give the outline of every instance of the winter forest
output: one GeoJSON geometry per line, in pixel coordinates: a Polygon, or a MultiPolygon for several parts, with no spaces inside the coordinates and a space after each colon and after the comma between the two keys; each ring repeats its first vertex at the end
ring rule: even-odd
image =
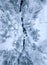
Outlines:
{"type": "Polygon", "coordinates": [[[47,65],[47,0],[0,0],[0,65],[47,65]]]}

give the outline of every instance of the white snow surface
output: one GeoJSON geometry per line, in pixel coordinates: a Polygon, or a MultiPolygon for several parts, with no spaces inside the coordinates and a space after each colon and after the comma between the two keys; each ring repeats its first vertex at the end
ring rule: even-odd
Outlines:
{"type": "Polygon", "coordinates": [[[38,42],[36,43],[39,43],[45,40],[46,39],[47,41],[47,6],[46,4],[40,12],[37,19],[36,19],[35,23],[35,27],[39,29],[39,31],[40,37],[38,42]]]}

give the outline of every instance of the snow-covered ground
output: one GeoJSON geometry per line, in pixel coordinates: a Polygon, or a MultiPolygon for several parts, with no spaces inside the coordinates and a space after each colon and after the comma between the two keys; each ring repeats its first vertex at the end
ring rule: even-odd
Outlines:
{"type": "Polygon", "coordinates": [[[45,40],[46,39],[47,41],[47,6],[46,4],[40,12],[37,19],[36,19],[35,23],[35,27],[39,29],[39,31],[40,37],[38,42],[36,43],[39,43],[45,40]]]}
{"type": "MultiPolygon", "coordinates": [[[[37,12],[40,7],[38,4],[38,3],[35,2],[34,0],[29,0],[30,2],[29,4],[30,4],[30,7],[32,9],[33,8],[33,13],[31,12],[29,13],[29,10],[28,11],[26,11],[26,13],[24,14],[26,16],[22,18],[26,20],[21,21],[21,18],[22,16],[21,13],[16,13],[16,11],[14,10],[14,7],[12,7],[13,5],[10,7],[10,12],[8,8],[8,11],[6,11],[4,10],[4,12],[0,10],[0,20],[1,20],[1,22],[2,22],[1,18],[3,18],[4,17],[4,19],[2,19],[6,21],[6,19],[8,20],[7,18],[8,17],[10,21],[7,21],[8,22],[9,22],[8,25],[10,25],[10,27],[7,28],[8,31],[8,34],[7,35],[10,35],[10,37],[8,38],[7,39],[5,37],[2,37],[6,39],[6,41],[4,43],[1,43],[1,41],[0,41],[0,51],[2,51],[2,50],[4,51],[4,50],[7,51],[9,53],[8,51],[10,51],[11,52],[12,51],[12,54],[11,53],[9,57],[12,55],[13,57],[14,53],[16,53],[15,55],[18,56],[19,55],[21,57],[23,56],[21,54],[23,54],[24,55],[25,52],[25,56],[29,56],[29,61],[31,57],[31,61],[33,61],[33,63],[34,65],[41,65],[42,62],[42,65],[44,65],[43,63],[46,62],[46,64],[45,65],[47,65],[47,57],[46,57],[47,56],[46,54],[47,54],[47,5],[43,6],[43,9],[39,12],[39,14],[37,15],[37,18],[33,19],[32,15],[35,16],[33,15],[35,12],[37,8],[37,12]],[[32,35],[34,35],[34,33],[35,31],[32,33],[33,30],[38,29],[39,30],[39,32],[38,31],[39,35],[40,35],[39,40],[37,39],[38,41],[35,42],[34,39],[32,38],[32,35]],[[27,28],[28,28],[28,27],[26,27],[26,25],[25,25],[25,29],[27,29],[26,31],[27,33],[26,34],[27,34],[27,36],[24,34],[22,25],[21,25],[22,23],[29,23],[30,21],[33,22],[33,24],[32,23],[27,25],[31,25],[29,26],[29,31],[27,31],[28,30],[27,28]],[[35,23],[34,28],[33,28],[33,24],[35,23]],[[42,50],[43,52],[42,54],[40,50],[42,50]],[[10,24],[12,24],[12,28],[10,24]],[[18,51],[18,55],[17,55],[17,51],[18,51]],[[24,38],[26,39],[23,41],[24,38]],[[32,35],[29,34],[32,33],[32,35]],[[6,16],[8,14],[8,16],[6,16]],[[13,43],[15,44],[13,45],[13,43]],[[35,45],[35,43],[37,44],[35,45]],[[25,47],[25,49],[23,49],[25,47]],[[46,61],[45,61],[46,58],[46,61]],[[32,3],[32,2],[34,2],[32,3]],[[32,6],[34,6],[32,7],[32,6]],[[12,7],[12,9],[11,8],[12,7]],[[11,11],[11,10],[13,10],[11,11]],[[13,12],[11,13],[11,12],[13,12]],[[26,15],[26,14],[28,14],[26,15]],[[34,29],[32,30],[32,29],[34,29]],[[18,42],[16,43],[16,42],[18,42]],[[39,45],[37,46],[37,45],[39,45]],[[13,51],[13,50],[15,50],[13,51]],[[38,5],[38,6],[37,5],[38,5]],[[33,20],[32,19],[33,19],[33,20]],[[29,21],[28,21],[29,20],[29,21]],[[32,28],[31,27],[32,27],[32,28]],[[33,44],[34,44],[34,45],[33,44]],[[41,47],[41,48],[40,47],[41,47]],[[40,48],[40,49],[39,48],[40,48]],[[38,50],[39,49],[39,50],[38,50]],[[16,51],[17,50],[17,51],[16,51]],[[15,52],[14,51],[15,51],[15,52]],[[13,53],[14,52],[14,53],[13,53]],[[27,53],[26,53],[27,52],[27,53]],[[20,54],[19,54],[20,53],[20,54]],[[45,54],[46,53],[46,54],[45,54]],[[40,62],[39,62],[40,61],[40,62]]],[[[0,64],[2,64],[2,62],[1,61],[5,59],[1,59],[2,56],[1,56],[1,54],[0,54],[0,58],[1,60],[0,60],[0,64]]],[[[3,31],[0,32],[0,34],[3,34],[2,32],[5,32],[4,30],[6,30],[4,27],[3,31]]],[[[0,30],[2,28],[1,26],[2,23],[0,23],[0,30]]],[[[9,58],[8,60],[11,60],[11,58],[9,58]]],[[[14,3],[13,4],[15,4],[15,1],[13,1],[14,3]]],[[[19,61],[19,57],[18,57],[18,61],[19,61]]],[[[3,9],[5,8],[2,6],[3,9]]],[[[21,62],[23,61],[23,58],[21,62]]],[[[29,64],[26,62],[27,64],[26,65],[29,64]]],[[[14,60],[16,62],[16,60],[14,60]]],[[[24,61],[23,63],[25,63],[24,61]]],[[[21,63],[20,65],[22,65],[21,63]]],[[[14,56],[17,59],[17,58],[14,56]]],[[[17,64],[14,64],[17,65],[17,64]]],[[[9,4],[9,2],[8,3],[9,4]]],[[[10,4],[11,5],[11,3],[10,4]]],[[[37,36],[37,34],[36,35],[37,36]]],[[[4,53],[4,54],[6,54],[4,53]]],[[[12,58],[14,58],[12,57],[12,58]]],[[[30,62],[28,61],[28,62],[30,62]]],[[[3,1],[3,0],[2,0],[3,1]]],[[[26,1],[27,1],[27,0],[26,1]]],[[[36,0],[37,1],[37,0],[36,0]]],[[[32,11],[32,10],[31,10],[32,11]]],[[[5,25],[5,24],[4,24],[5,25]]],[[[7,26],[6,26],[7,27],[7,26]]],[[[1,37],[1,36],[0,36],[1,37]]],[[[35,37],[36,38],[36,37],[35,37]]],[[[1,38],[0,38],[1,39],[1,38]]],[[[3,53],[2,53],[3,54],[3,53]]],[[[6,57],[5,57],[6,58],[6,57]]],[[[9,64],[8,65],[9,65],[9,64]]],[[[30,64],[29,65],[30,65],[30,64]]],[[[32,65],[32,64],[31,65],[32,65]]]]}

